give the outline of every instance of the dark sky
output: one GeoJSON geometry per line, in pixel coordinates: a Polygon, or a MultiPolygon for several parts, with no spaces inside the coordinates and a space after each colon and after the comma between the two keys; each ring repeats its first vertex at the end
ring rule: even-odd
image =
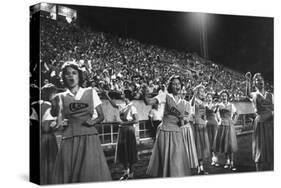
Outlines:
{"type": "MultiPolygon", "coordinates": [[[[154,44],[168,48],[177,49],[181,51],[196,52],[202,56],[200,48],[200,22],[196,13],[146,10],[113,8],[82,6],[75,6],[65,5],[76,10],[77,9],[78,21],[81,25],[88,26],[95,30],[100,31],[109,32],[116,35],[133,38],[142,42],[150,44],[154,44]]],[[[273,81],[273,18],[241,16],[210,14],[205,14],[205,30],[207,34],[207,42],[209,59],[233,69],[242,72],[251,71],[252,73],[259,72],[263,73],[266,80],[273,81]]]]}

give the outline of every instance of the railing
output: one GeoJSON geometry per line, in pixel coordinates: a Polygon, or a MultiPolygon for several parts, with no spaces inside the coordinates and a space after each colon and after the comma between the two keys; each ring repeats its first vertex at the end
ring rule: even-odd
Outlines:
{"type": "MultiPolygon", "coordinates": [[[[119,123],[116,122],[112,123],[103,123],[98,125],[97,128],[98,129],[101,142],[102,146],[113,146],[116,144],[118,135],[118,124],[119,123]]],[[[136,132],[137,142],[142,142],[151,139],[151,126],[148,120],[143,120],[139,122],[139,123],[136,127],[136,132]]],[[[238,133],[242,132],[244,130],[251,130],[252,128],[252,120],[253,114],[244,114],[238,116],[238,119],[235,125],[235,127],[238,133]]]]}
{"type": "MultiPolygon", "coordinates": [[[[96,125],[97,130],[98,130],[101,143],[102,146],[106,148],[111,148],[116,146],[118,134],[119,124],[118,122],[110,122],[108,123],[103,123],[96,125]]],[[[138,143],[141,143],[151,139],[151,126],[148,120],[142,120],[137,124],[135,128],[136,134],[136,138],[138,143]]],[[[254,115],[252,114],[242,114],[244,115],[239,115],[238,119],[235,125],[238,134],[239,134],[244,131],[251,131],[253,127],[253,119],[254,115]]],[[[58,141],[59,144],[61,140],[61,136],[57,135],[58,141]]]]}
{"type": "Polygon", "coordinates": [[[119,125],[117,122],[113,122],[115,123],[103,123],[96,126],[97,129],[99,133],[100,140],[102,145],[106,146],[107,145],[114,145],[117,141],[119,125]]]}
{"type": "MultiPolygon", "coordinates": [[[[97,129],[99,133],[101,144],[103,146],[112,146],[116,144],[118,135],[118,128],[119,130],[118,124],[119,126],[118,122],[114,122],[112,123],[103,123],[96,126],[97,129]]],[[[151,133],[150,122],[149,124],[147,120],[142,120],[144,121],[139,121],[135,128],[136,134],[137,142],[142,142],[146,140],[151,139],[151,133]]]]}
{"type": "Polygon", "coordinates": [[[253,130],[253,123],[255,116],[255,114],[240,114],[237,119],[236,124],[235,122],[236,133],[239,134],[251,131],[253,130]]]}

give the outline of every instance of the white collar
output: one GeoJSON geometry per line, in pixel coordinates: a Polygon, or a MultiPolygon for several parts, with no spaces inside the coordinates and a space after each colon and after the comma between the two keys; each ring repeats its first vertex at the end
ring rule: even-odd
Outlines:
{"type": "Polygon", "coordinates": [[[264,96],[259,90],[256,90],[256,94],[260,94],[263,98],[265,98],[267,94],[267,91],[264,92],[264,96]]]}
{"type": "Polygon", "coordinates": [[[69,95],[73,97],[77,100],[79,100],[82,96],[85,90],[85,88],[79,87],[78,91],[77,92],[75,96],[68,88],[65,92],[66,93],[64,94],[69,95]]]}
{"type": "Polygon", "coordinates": [[[222,106],[227,107],[230,103],[229,104],[228,100],[226,104],[222,102],[221,103],[222,106]]]}
{"type": "Polygon", "coordinates": [[[174,95],[170,93],[167,93],[174,101],[177,105],[178,104],[180,103],[182,99],[181,95],[178,96],[180,97],[178,101],[176,101],[174,95]]]}

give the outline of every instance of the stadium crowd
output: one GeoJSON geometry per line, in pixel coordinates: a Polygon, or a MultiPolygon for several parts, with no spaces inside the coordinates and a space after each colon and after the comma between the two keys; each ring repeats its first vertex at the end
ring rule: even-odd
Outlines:
{"type": "MultiPolygon", "coordinates": [[[[77,61],[82,68],[84,72],[85,81],[82,86],[87,87],[91,86],[96,88],[100,94],[105,89],[110,91],[111,98],[119,98],[121,93],[126,89],[132,90],[136,99],[142,99],[142,87],[146,85],[151,95],[156,95],[160,90],[164,90],[168,79],[173,75],[179,75],[183,78],[184,86],[181,93],[189,100],[193,94],[193,88],[197,85],[201,83],[206,86],[207,91],[213,93],[215,97],[218,96],[218,92],[223,89],[227,89],[231,95],[232,100],[238,101],[242,101],[246,99],[245,94],[246,83],[243,74],[232,70],[200,57],[195,53],[180,52],[172,49],[168,49],[158,46],[149,44],[145,44],[130,38],[123,38],[106,33],[92,31],[90,28],[82,28],[74,23],[60,22],[49,19],[42,18],[40,30],[41,42],[40,58],[42,78],[41,76],[42,85],[48,83],[52,83],[61,88],[60,68],[65,61],[77,61]]],[[[266,88],[273,88],[267,82],[266,88]]]]}

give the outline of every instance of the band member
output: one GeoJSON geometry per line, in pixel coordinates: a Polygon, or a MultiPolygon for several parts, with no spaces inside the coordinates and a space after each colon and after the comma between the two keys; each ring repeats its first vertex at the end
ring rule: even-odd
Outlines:
{"type": "Polygon", "coordinates": [[[163,122],[159,127],[152,153],[147,170],[147,174],[152,176],[161,177],[173,177],[186,176],[191,175],[191,168],[197,167],[197,157],[195,144],[192,130],[190,126],[190,123],[192,115],[192,110],[189,102],[181,98],[181,93],[182,83],[180,77],[174,76],[170,78],[168,86],[168,93],[164,93],[160,94],[153,98],[148,98],[145,91],[145,103],[150,105],[159,104],[163,102],[165,103],[164,113],[163,118],[163,122]]]}
{"type": "Polygon", "coordinates": [[[198,174],[209,174],[204,170],[203,161],[203,160],[209,157],[210,155],[210,148],[208,134],[207,129],[206,110],[204,101],[205,97],[204,86],[200,84],[194,88],[194,95],[191,101],[191,105],[194,106],[195,110],[195,115],[193,127],[194,133],[195,142],[197,154],[199,164],[198,169],[198,174]]]}
{"type": "Polygon", "coordinates": [[[51,106],[51,101],[55,95],[57,90],[55,86],[52,84],[47,84],[42,87],[41,92],[41,102],[40,100],[41,116],[41,138],[40,136],[41,144],[41,148],[40,146],[41,151],[40,155],[41,159],[40,167],[40,171],[41,179],[40,177],[41,184],[50,184],[51,182],[51,177],[58,149],[56,138],[55,134],[54,133],[56,129],[56,118],[54,117],[50,114],[51,106]]]}
{"type": "Polygon", "coordinates": [[[217,107],[213,102],[213,96],[211,93],[207,93],[206,98],[206,102],[205,106],[206,108],[207,126],[208,137],[209,139],[210,150],[212,153],[212,160],[211,165],[214,166],[219,166],[218,161],[218,159],[214,150],[213,149],[214,140],[215,134],[217,130],[218,123],[217,116],[217,107]]]}
{"type": "Polygon", "coordinates": [[[152,107],[152,109],[150,110],[148,115],[150,124],[151,124],[152,136],[153,140],[155,141],[157,131],[158,127],[162,121],[163,115],[162,111],[159,108],[159,104],[153,104],[152,107]]]}
{"type": "Polygon", "coordinates": [[[251,77],[252,77],[250,72],[246,73],[247,85],[247,94],[250,98],[255,107],[255,110],[257,115],[254,122],[254,130],[252,142],[252,147],[253,159],[256,165],[256,171],[265,170],[273,170],[273,123],[274,105],[273,94],[269,92],[265,91],[264,82],[263,76],[259,73],[256,73],[253,77],[253,85],[256,91],[251,93],[251,77]]]}
{"type": "Polygon", "coordinates": [[[138,160],[137,148],[136,142],[135,129],[134,125],[138,123],[138,116],[136,108],[133,104],[132,102],[133,98],[133,93],[129,90],[125,90],[122,96],[124,103],[118,104],[117,104],[113,101],[111,99],[108,94],[108,92],[105,92],[105,95],[114,108],[118,108],[120,112],[120,118],[122,121],[120,124],[119,128],[117,144],[116,153],[115,159],[122,163],[125,169],[125,171],[123,175],[120,179],[121,180],[132,179],[134,174],[133,170],[133,166],[138,160]]]}
{"type": "Polygon", "coordinates": [[[229,94],[226,90],[222,90],[224,91],[221,91],[220,96],[222,101],[218,106],[219,113],[218,114],[218,120],[219,120],[218,124],[218,128],[214,141],[214,151],[217,152],[224,153],[226,157],[226,162],[224,166],[224,168],[228,168],[232,170],[232,171],[236,171],[237,169],[234,165],[234,153],[237,152],[238,148],[236,133],[234,125],[235,121],[236,123],[237,114],[235,106],[232,103],[228,102],[229,98],[229,94]]]}
{"type": "Polygon", "coordinates": [[[83,82],[82,71],[76,63],[72,62],[66,62],[62,67],[62,73],[61,75],[63,82],[67,89],[66,91],[57,95],[52,102],[52,115],[57,116],[59,126],[60,124],[66,124],[63,129],[61,146],[57,155],[53,173],[52,183],[56,184],[63,183],[83,182],[96,181],[102,181],[111,180],[111,175],[102,149],[97,130],[94,126],[103,121],[104,117],[101,105],[101,101],[95,90],[91,88],[82,88],[81,86],[83,82]],[[93,113],[96,118],[93,118],[93,113]]]}

